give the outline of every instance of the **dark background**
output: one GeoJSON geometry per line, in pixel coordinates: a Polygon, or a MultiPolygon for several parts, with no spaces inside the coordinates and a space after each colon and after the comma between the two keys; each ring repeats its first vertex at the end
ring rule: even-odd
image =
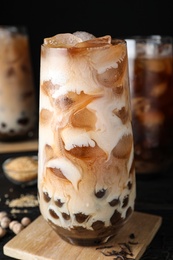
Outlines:
{"type": "Polygon", "coordinates": [[[79,0],[79,2],[74,1],[54,0],[37,1],[1,0],[0,7],[0,25],[26,25],[30,39],[31,53],[34,71],[36,86],[36,88],[39,92],[39,79],[40,57],[40,46],[42,43],[44,38],[52,36],[59,33],[72,32],[72,33],[79,30],[87,31],[97,36],[101,36],[109,34],[113,37],[119,37],[123,38],[137,34],[144,35],[154,34],[173,35],[173,22],[172,1],[168,0],[161,1],[155,0],[112,0],[100,1],[96,0],[88,1],[83,1],[79,0]]]}

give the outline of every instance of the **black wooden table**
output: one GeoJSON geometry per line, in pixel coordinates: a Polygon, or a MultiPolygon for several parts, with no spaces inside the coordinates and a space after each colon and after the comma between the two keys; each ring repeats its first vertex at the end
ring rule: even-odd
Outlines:
{"type": "MultiPolygon", "coordinates": [[[[173,166],[166,172],[162,173],[153,175],[142,175],[136,174],[137,188],[137,194],[135,210],[138,211],[161,216],[163,220],[160,228],[156,234],[154,238],[146,250],[141,260],[173,260],[173,166]]],[[[6,211],[10,216],[11,208],[6,204],[7,200],[11,200],[20,197],[20,195],[31,194],[37,196],[37,183],[33,186],[23,187],[18,186],[13,184],[4,176],[2,168],[2,164],[4,161],[6,159],[13,156],[26,155],[37,155],[37,152],[33,151],[34,152],[10,153],[0,154],[0,211],[6,211]]],[[[15,218],[19,221],[25,216],[29,217],[32,221],[38,217],[40,213],[38,206],[34,207],[27,208],[27,213],[16,213],[15,218]]],[[[2,238],[0,238],[0,260],[8,260],[14,259],[3,254],[3,246],[11,239],[16,235],[12,231],[8,230],[7,234],[2,238]]],[[[14,215],[11,217],[14,218],[14,215]]]]}

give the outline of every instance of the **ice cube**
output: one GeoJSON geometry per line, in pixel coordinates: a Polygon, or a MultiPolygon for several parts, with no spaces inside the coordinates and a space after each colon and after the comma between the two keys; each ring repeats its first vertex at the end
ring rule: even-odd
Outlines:
{"type": "Polygon", "coordinates": [[[78,37],[70,33],[61,33],[63,34],[58,34],[52,37],[46,38],[44,40],[44,45],[48,46],[46,47],[57,48],[69,48],[75,45],[80,42],[82,42],[82,40],[78,37]]]}
{"type": "Polygon", "coordinates": [[[85,41],[95,38],[95,36],[94,35],[84,31],[77,31],[72,34],[76,36],[79,38],[83,41],[85,41]]]}

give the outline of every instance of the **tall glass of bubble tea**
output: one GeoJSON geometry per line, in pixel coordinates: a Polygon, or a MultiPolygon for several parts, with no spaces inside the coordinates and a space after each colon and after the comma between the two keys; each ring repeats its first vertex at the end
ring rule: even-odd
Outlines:
{"type": "Polygon", "coordinates": [[[117,234],[133,213],[136,193],[135,181],[134,155],[130,103],[127,52],[125,41],[117,39],[114,44],[111,44],[111,36],[95,37],[91,34],[86,32],[76,32],[72,34],[68,33],[58,34],[52,37],[45,38],[41,48],[40,89],[40,104],[39,117],[38,196],[41,214],[62,239],[74,245],[87,246],[92,246],[106,243],[111,238],[117,234]]]}
{"type": "Polygon", "coordinates": [[[152,35],[146,37],[136,36],[126,40],[128,49],[129,67],[130,85],[132,104],[132,122],[134,137],[134,146],[135,156],[136,174],[159,174],[167,171],[173,162],[173,67],[172,44],[172,37],[168,36],[152,35]]]}
{"type": "Polygon", "coordinates": [[[34,77],[30,49],[29,39],[27,29],[25,26],[17,26],[10,25],[6,26],[0,26],[0,141],[7,142],[17,141],[27,139],[33,138],[37,129],[38,113],[36,96],[36,92],[34,82],[34,77]]]}

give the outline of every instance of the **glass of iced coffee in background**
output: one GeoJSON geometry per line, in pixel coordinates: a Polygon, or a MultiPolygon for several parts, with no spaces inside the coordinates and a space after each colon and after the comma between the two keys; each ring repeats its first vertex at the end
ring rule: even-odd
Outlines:
{"type": "Polygon", "coordinates": [[[127,40],[129,67],[130,85],[132,104],[132,121],[134,138],[136,173],[161,173],[167,171],[173,162],[173,67],[172,44],[172,37],[168,36],[152,35],[147,37],[137,36],[128,38],[127,40]]]}
{"type": "Polygon", "coordinates": [[[45,38],[41,48],[40,89],[39,134],[39,147],[38,195],[41,214],[62,239],[72,244],[84,246],[92,246],[105,243],[119,231],[133,213],[136,193],[133,140],[131,121],[130,98],[126,41],[117,39],[112,45],[110,35],[96,38],[87,32],[76,32],[72,34],[68,33],[58,34],[49,38],[45,38]]]}
{"type": "Polygon", "coordinates": [[[14,141],[28,139],[33,137],[37,130],[37,126],[38,112],[37,104],[35,92],[34,79],[32,67],[31,63],[30,48],[28,34],[27,30],[25,26],[0,26],[0,141],[14,141]]]}

